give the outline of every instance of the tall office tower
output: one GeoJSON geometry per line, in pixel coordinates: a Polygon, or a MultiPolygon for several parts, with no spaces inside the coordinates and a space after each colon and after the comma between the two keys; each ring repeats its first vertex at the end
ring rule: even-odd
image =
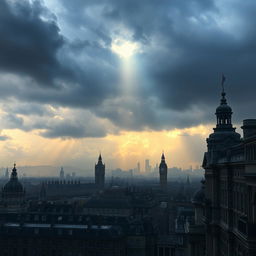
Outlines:
{"type": "Polygon", "coordinates": [[[140,172],[140,162],[138,162],[137,165],[137,171],[140,172]]]}
{"type": "Polygon", "coordinates": [[[165,163],[165,158],[164,153],[162,153],[161,160],[161,162],[159,166],[160,183],[160,185],[162,189],[166,189],[167,185],[167,172],[168,168],[166,162],[165,163]]]}
{"type": "Polygon", "coordinates": [[[207,145],[208,149],[204,156],[203,167],[205,170],[205,211],[204,220],[206,227],[206,256],[232,255],[237,256],[243,255],[250,256],[256,255],[256,119],[248,119],[243,121],[243,139],[240,138],[240,134],[236,133],[231,121],[232,113],[232,109],[227,103],[225,90],[222,90],[220,106],[219,105],[216,110],[217,123],[214,131],[207,140],[207,145]]]}
{"type": "Polygon", "coordinates": [[[146,159],[145,162],[145,171],[146,173],[150,172],[150,168],[149,159],[146,159]]]}
{"type": "Polygon", "coordinates": [[[63,179],[61,180],[65,179],[65,175],[63,167],[61,167],[59,178],[60,176],[60,179],[63,179]]]}
{"type": "Polygon", "coordinates": [[[98,163],[96,164],[95,165],[95,184],[100,187],[103,188],[105,183],[105,164],[103,164],[101,154],[100,154],[98,159],[98,163]]]}
{"type": "Polygon", "coordinates": [[[6,168],[5,175],[5,179],[9,179],[9,172],[8,168],[6,168]]]}

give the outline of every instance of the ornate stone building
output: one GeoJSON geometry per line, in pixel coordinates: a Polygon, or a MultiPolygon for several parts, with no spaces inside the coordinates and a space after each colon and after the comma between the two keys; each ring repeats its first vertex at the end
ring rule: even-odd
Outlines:
{"type": "Polygon", "coordinates": [[[98,160],[98,162],[99,163],[95,164],[95,184],[98,186],[103,188],[105,183],[105,164],[103,164],[102,159],[102,157],[100,153],[98,160]]]}
{"type": "Polygon", "coordinates": [[[168,169],[167,165],[165,161],[165,157],[163,152],[161,158],[161,162],[159,166],[160,183],[160,185],[162,189],[166,189],[167,185],[167,173],[168,169]]]}
{"type": "Polygon", "coordinates": [[[207,145],[208,149],[204,156],[203,165],[205,172],[205,198],[204,202],[205,208],[203,219],[205,223],[206,231],[206,256],[251,256],[256,255],[256,119],[248,119],[243,121],[243,139],[236,131],[232,124],[232,108],[227,104],[226,95],[223,89],[220,105],[216,110],[217,123],[214,131],[207,140],[207,145]]]}

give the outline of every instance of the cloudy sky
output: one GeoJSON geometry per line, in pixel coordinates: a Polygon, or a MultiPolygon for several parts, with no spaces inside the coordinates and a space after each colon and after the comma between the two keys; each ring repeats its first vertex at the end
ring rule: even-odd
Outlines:
{"type": "Polygon", "coordinates": [[[21,165],[68,165],[91,167],[100,150],[108,167],[133,168],[138,161],[144,162],[144,158],[150,158],[153,165],[159,161],[162,150],[165,151],[168,165],[185,167],[200,164],[206,147],[205,140],[215,123],[214,113],[220,97],[220,77],[223,72],[227,78],[226,88],[229,104],[233,107],[234,115],[233,121],[239,128],[242,119],[255,117],[255,85],[256,77],[255,66],[256,44],[256,2],[252,0],[243,1],[235,0],[192,0],[188,1],[174,0],[105,0],[62,0],[56,1],[0,0],[0,166],[10,165],[14,161],[21,165]]]}

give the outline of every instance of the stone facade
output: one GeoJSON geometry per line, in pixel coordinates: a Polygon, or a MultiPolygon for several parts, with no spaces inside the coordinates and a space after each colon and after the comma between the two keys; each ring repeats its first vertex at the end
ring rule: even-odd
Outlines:
{"type": "Polygon", "coordinates": [[[206,229],[206,256],[251,256],[256,255],[256,119],[250,119],[244,120],[242,128],[243,130],[243,138],[241,139],[240,134],[236,133],[231,121],[232,111],[231,107],[227,105],[226,95],[223,90],[220,106],[216,110],[217,124],[212,133],[207,140],[207,145],[208,149],[204,156],[203,165],[205,172],[205,198],[204,203],[205,209],[203,218],[206,229]]]}

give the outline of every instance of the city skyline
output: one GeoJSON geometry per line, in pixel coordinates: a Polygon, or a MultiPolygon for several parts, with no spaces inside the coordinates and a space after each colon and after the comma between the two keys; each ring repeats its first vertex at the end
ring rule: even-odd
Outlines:
{"type": "Polygon", "coordinates": [[[255,72],[252,71],[254,60],[253,48],[255,35],[253,9],[256,3],[249,1],[246,6],[238,2],[232,4],[228,1],[192,1],[186,4],[176,1],[172,3],[165,1],[160,5],[154,1],[80,1],[74,2],[64,1],[11,1],[3,0],[0,4],[1,39],[0,52],[0,160],[1,166],[9,166],[14,162],[21,166],[26,165],[49,165],[93,166],[99,152],[102,152],[109,167],[128,169],[133,168],[139,160],[148,158],[157,163],[163,149],[169,166],[179,166],[183,168],[202,164],[202,154],[205,150],[205,138],[212,130],[215,120],[213,110],[218,106],[221,90],[221,73],[226,74],[226,91],[230,104],[234,106],[234,125],[240,129],[243,114],[247,112],[248,118],[253,117],[255,72]]]}

